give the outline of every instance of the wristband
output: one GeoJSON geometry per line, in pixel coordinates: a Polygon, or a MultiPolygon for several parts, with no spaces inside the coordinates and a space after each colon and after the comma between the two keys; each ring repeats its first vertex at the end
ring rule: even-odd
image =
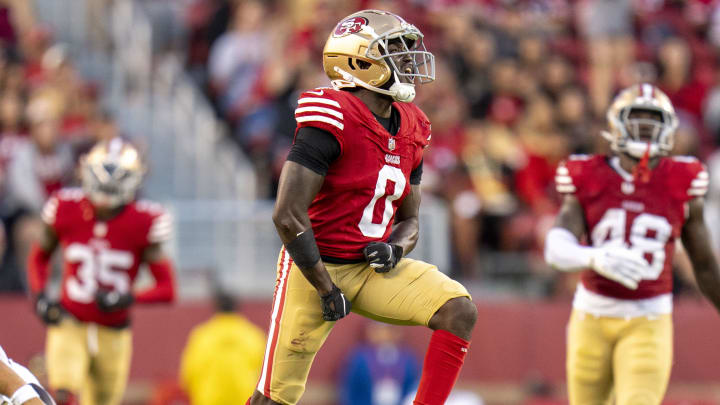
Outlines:
{"type": "Polygon", "coordinates": [[[296,238],[286,245],[286,249],[297,266],[301,269],[311,269],[321,258],[320,253],[315,240],[312,228],[308,228],[308,229],[298,234],[296,238]]]}
{"type": "Polygon", "coordinates": [[[21,405],[31,399],[36,398],[40,399],[38,394],[33,387],[29,384],[25,384],[19,388],[13,393],[10,401],[12,405],[21,405]]]}

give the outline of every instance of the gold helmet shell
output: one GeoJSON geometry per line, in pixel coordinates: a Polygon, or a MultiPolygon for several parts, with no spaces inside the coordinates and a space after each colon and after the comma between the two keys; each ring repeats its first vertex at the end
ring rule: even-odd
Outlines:
{"type": "Polygon", "coordinates": [[[674,145],[674,135],[678,125],[678,119],[671,102],[667,95],[654,85],[646,83],[634,85],[623,90],[616,96],[608,110],[606,115],[610,132],[604,132],[603,136],[610,141],[612,149],[616,151],[626,153],[639,159],[648,149],[650,157],[670,154],[674,145]],[[653,111],[659,114],[662,120],[630,118],[630,112],[633,110],[653,111]],[[648,125],[652,127],[652,134],[649,142],[640,139],[639,125],[648,125]]]}
{"type": "Polygon", "coordinates": [[[96,206],[106,208],[113,208],[130,203],[134,199],[146,170],[138,151],[134,146],[120,138],[114,138],[110,140],[98,143],[82,158],[80,163],[82,186],[91,202],[96,206]]]}
{"type": "Polygon", "coordinates": [[[323,67],[328,77],[332,80],[335,87],[355,87],[355,84],[340,72],[344,72],[373,87],[378,87],[387,83],[395,74],[409,83],[414,83],[416,79],[423,83],[433,81],[435,76],[433,55],[427,51],[423,43],[423,34],[413,25],[393,13],[377,10],[363,10],[350,15],[340,21],[328,38],[323,51],[323,67]],[[391,57],[408,55],[412,57],[413,62],[412,72],[400,71],[391,57]],[[402,45],[402,50],[390,53],[388,49],[388,41],[400,38],[402,45]]]}

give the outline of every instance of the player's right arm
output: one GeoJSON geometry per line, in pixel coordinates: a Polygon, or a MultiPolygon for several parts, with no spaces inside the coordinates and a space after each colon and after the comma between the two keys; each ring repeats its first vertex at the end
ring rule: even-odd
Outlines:
{"type": "Polygon", "coordinates": [[[277,198],[273,215],[273,221],[277,231],[286,249],[305,277],[317,291],[323,301],[324,320],[335,321],[350,313],[350,303],[333,282],[323,263],[315,240],[308,213],[308,209],[324,182],[324,176],[298,163],[289,160],[284,163],[280,178],[277,198]]]}
{"type": "Polygon", "coordinates": [[[568,171],[564,166],[559,166],[556,178],[558,191],[565,194],[562,207],[556,219],[555,226],[547,233],[545,245],[545,260],[551,266],[560,271],[572,272],[591,269],[605,277],[615,281],[630,289],[636,289],[644,273],[648,267],[648,263],[638,251],[632,250],[626,246],[606,245],[595,247],[581,245],[579,241],[582,236],[587,230],[583,209],[577,197],[573,194],[576,190],[568,171]]]}
{"type": "Polygon", "coordinates": [[[35,310],[38,316],[47,324],[53,324],[58,322],[61,314],[59,305],[48,300],[45,295],[45,287],[50,276],[50,263],[52,255],[60,242],[54,227],[57,215],[59,200],[57,196],[53,196],[46,203],[41,215],[43,222],[43,231],[40,240],[33,243],[28,258],[27,266],[29,286],[35,302],[35,310]]]}

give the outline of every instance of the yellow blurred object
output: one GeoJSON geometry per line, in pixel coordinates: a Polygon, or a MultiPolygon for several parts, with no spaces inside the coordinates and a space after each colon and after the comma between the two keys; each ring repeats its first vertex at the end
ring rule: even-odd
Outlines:
{"type": "Polygon", "coordinates": [[[180,375],[181,385],[187,392],[192,405],[218,405],[244,403],[254,392],[262,365],[266,340],[266,336],[261,329],[239,314],[231,313],[220,313],[193,329],[182,355],[180,375]]]}

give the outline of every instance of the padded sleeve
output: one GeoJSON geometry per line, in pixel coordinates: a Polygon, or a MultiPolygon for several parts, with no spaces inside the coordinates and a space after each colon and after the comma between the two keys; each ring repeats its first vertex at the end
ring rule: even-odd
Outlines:
{"type": "Polygon", "coordinates": [[[331,134],[324,130],[312,127],[302,127],[297,132],[294,143],[288,156],[287,160],[295,162],[323,176],[327,175],[330,166],[340,155],[340,146],[336,138],[331,134]]]}

